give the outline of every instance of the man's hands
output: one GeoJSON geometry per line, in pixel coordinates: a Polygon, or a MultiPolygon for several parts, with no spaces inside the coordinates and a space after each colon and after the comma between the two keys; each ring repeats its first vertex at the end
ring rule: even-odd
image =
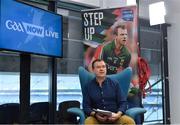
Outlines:
{"type": "Polygon", "coordinates": [[[122,112],[118,111],[120,112],[114,113],[112,113],[112,116],[108,117],[110,116],[103,115],[99,113],[95,113],[94,116],[97,120],[103,123],[112,123],[116,121],[122,116],[122,112]]]}
{"type": "Polygon", "coordinates": [[[108,116],[100,114],[101,113],[96,113],[95,116],[95,118],[99,121],[103,123],[106,123],[108,119],[108,116]]]}
{"type": "Polygon", "coordinates": [[[122,115],[122,112],[118,111],[120,112],[114,113],[113,112],[111,117],[108,117],[108,122],[114,122],[118,120],[122,115]]]}

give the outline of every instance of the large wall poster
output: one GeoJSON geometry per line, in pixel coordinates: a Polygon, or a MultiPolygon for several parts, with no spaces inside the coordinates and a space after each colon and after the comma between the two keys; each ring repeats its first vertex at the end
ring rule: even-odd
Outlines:
{"type": "Polygon", "coordinates": [[[84,44],[85,48],[84,57],[85,66],[89,71],[93,70],[91,68],[91,63],[93,59],[100,58],[106,61],[107,66],[108,74],[116,73],[121,71],[128,66],[131,66],[133,70],[133,76],[132,85],[138,87],[137,65],[138,51],[138,47],[137,43],[138,43],[137,16],[137,7],[135,6],[129,6],[125,7],[117,8],[105,9],[91,10],[83,11],[82,15],[83,19],[84,31],[84,44]]]}

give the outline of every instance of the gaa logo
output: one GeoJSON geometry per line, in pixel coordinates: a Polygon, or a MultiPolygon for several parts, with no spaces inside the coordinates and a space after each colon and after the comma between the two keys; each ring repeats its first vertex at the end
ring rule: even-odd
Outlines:
{"type": "Polygon", "coordinates": [[[6,20],[5,25],[8,30],[12,30],[16,32],[21,32],[26,33],[26,34],[35,36],[43,38],[46,37],[57,38],[55,39],[59,38],[59,33],[57,32],[53,32],[55,31],[48,30],[41,26],[28,23],[24,22],[18,22],[10,20],[6,20]]]}
{"type": "Polygon", "coordinates": [[[23,27],[21,24],[22,23],[18,23],[14,21],[8,20],[7,19],[6,24],[7,29],[21,32],[24,32],[23,27]]]}

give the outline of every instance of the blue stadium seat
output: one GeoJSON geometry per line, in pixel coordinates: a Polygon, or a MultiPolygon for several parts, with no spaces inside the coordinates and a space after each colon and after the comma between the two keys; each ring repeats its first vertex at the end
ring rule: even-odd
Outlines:
{"type": "MultiPolygon", "coordinates": [[[[123,70],[123,71],[116,74],[108,75],[108,77],[117,81],[119,81],[119,85],[120,85],[124,93],[124,96],[128,97],[128,92],[129,88],[132,75],[132,69],[129,67],[123,70]]],[[[82,94],[86,92],[85,91],[84,89],[86,84],[90,82],[89,81],[93,79],[95,76],[94,74],[89,72],[83,67],[79,67],[79,76],[82,92],[82,94]]],[[[144,108],[136,107],[132,108],[131,108],[127,110],[126,111],[126,115],[127,115],[133,118],[133,119],[139,114],[143,114],[147,111],[144,108]]],[[[69,108],[67,111],[70,113],[74,114],[80,117],[80,124],[84,124],[85,116],[84,112],[82,112],[84,111],[78,108],[69,108]]]]}

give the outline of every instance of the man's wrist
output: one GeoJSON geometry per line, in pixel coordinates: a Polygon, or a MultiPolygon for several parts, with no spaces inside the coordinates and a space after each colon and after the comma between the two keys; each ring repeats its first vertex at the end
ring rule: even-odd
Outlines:
{"type": "Polygon", "coordinates": [[[122,116],[123,112],[119,111],[117,113],[119,116],[120,118],[122,116]]]}
{"type": "Polygon", "coordinates": [[[96,113],[97,112],[92,111],[90,114],[90,115],[95,117],[96,113]]]}

